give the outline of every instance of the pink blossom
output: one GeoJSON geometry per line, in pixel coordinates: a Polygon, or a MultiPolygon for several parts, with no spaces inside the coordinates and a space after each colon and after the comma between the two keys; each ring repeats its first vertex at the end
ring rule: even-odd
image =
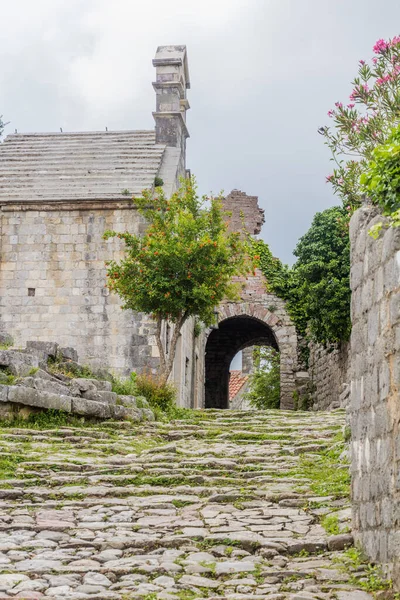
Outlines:
{"type": "Polygon", "coordinates": [[[340,102],[336,102],[335,105],[337,108],[341,109],[343,108],[343,104],[340,102]]]}
{"type": "Polygon", "coordinates": [[[329,110],[327,114],[329,118],[334,117],[332,116],[336,113],[332,110],[329,110]]]}
{"type": "Polygon", "coordinates": [[[390,74],[388,74],[381,78],[379,78],[376,80],[376,84],[379,86],[383,85],[389,81],[390,81],[391,77],[390,74]]]}
{"type": "Polygon", "coordinates": [[[378,61],[379,60],[375,57],[373,58],[372,59],[373,64],[375,64],[376,65],[378,61]]]}
{"type": "Polygon", "coordinates": [[[363,66],[364,64],[365,66],[365,60],[359,60],[359,64],[363,66]]]}
{"type": "Polygon", "coordinates": [[[389,47],[389,45],[385,40],[381,39],[379,39],[375,44],[373,48],[373,51],[377,54],[381,54],[386,52],[389,47]]]}
{"type": "Polygon", "coordinates": [[[350,109],[353,109],[355,105],[354,103],[351,103],[346,106],[350,109]]]}
{"type": "Polygon", "coordinates": [[[331,182],[333,178],[333,174],[329,175],[326,177],[326,182],[331,182]]]}
{"type": "Polygon", "coordinates": [[[344,181],[341,177],[338,181],[339,186],[340,185],[343,185],[344,181]]]}
{"type": "Polygon", "coordinates": [[[349,204],[346,208],[347,210],[351,210],[351,208],[349,204]]]}
{"type": "Polygon", "coordinates": [[[394,46],[400,44],[400,36],[395,36],[391,41],[391,46],[394,46]]]}

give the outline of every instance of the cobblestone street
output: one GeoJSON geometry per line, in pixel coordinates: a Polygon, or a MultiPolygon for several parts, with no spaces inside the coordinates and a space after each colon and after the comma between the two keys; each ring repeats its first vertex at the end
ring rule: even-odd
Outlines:
{"type": "MultiPolygon", "coordinates": [[[[193,411],[188,419],[168,423],[152,422],[136,426],[129,423],[107,422],[97,426],[62,426],[50,429],[2,428],[0,441],[3,478],[0,484],[0,599],[39,599],[47,597],[75,600],[185,599],[200,598],[229,599],[310,600],[314,599],[365,600],[372,598],[343,565],[347,546],[352,546],[347,474],[344,459],[342,435],[345,414],[341,411],[328,413],[193,411]]],[[[363,581],[363,566],[356,572],[363,581]]]]}

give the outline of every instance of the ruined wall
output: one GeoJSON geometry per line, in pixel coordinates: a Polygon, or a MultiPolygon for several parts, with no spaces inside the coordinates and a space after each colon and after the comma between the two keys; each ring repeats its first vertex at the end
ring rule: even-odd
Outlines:
{"type": "Polygon", "coordinates": [[[347,406],[349,399],[349,375],[350,343],[344,343],[339,346],[333,346],[326,348],[319,344],[311,343],[309,346],[310,350],[309,365],[309,375],[311,380],[312,410],[332,410],[336,408],[347,406]]]}
{"type": "Polygon", "coordinates": [[[400,229],[384,229],[376,241],[367,234],[370,227],[377,222],[385,220],[373,208],[363,207],[353,215],[350,228],[351,242],[352,331],[351,342],[351,379],[350,418],[352,434],[351,451],[354,530],[356,540],[361,543],[371,560],[381,562],[400,590],[400,430],[400,400],[399,393],[400,371],[400,229]]]}

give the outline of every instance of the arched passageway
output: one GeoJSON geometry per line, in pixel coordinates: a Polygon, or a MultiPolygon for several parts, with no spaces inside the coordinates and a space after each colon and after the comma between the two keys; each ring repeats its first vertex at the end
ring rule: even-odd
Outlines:
{"type": "Polygon", "coordinates": [[[246,347],[259,345],[270,346],[279,351],[279,347],[273,331],[271,327],[259,319],[248,315],[241,315],[228,318],[220,322],[218,329],[211,331],[206,344],[205,365],[205,408],[229,408],[229,367],[234,356],[246,347]]]}

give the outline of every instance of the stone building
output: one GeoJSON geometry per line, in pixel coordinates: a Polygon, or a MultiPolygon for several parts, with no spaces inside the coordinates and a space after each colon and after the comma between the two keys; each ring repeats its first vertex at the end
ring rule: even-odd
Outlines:
{"type": "MultiPolygon", "coordinates": [[[[123,243],[117,239],[103,240],[104,230],[140,232],[145,224],[129,198],[155,185],[155,178],[161,178],[167,196],[176,190],[181,177],[186,177],[186,141],[189,135],[186,124],[187,92],[190,86],[186,46],[160,46],[155,56],[156,80],[153,84],[156,96],[155,130],[145,131],[10,134],[0,146],[0,214],[1,218],[0,307],[0,334],[10,334],[19,348],[31,340],[52,341],[77,349],[80,362],[95,368],[106,366],[114,372],[125,375],[132,370],[155,369],[159,359],[154,334],[154,325],[147,316],[121,310],[118,296],[110,295],[105,285],[105,261],[122,257],[123,243]]],[[[255,343],[270,343],[281,350],[284,406],[290,408],[296,367],[296,334],[284,308],[284,303],[265,292],[265,287],[258,274],[246,282],[242,303],[223,306],[220,311],[221,328],[196,337],[193,320],[186,322],[179,340],[173,374],[179,390],[179,404],[187,406],[228,406],[229,355],[255,343]],[[204,396],[204,368],[209,382],[204,396]],[[267,309],[272,305],[277,306],[276,313],[267,309]],[[215,394],[222,394],[222,402],[215,394]]],[[[241,227],[241,210],[251,233],[258,233],[264,218],[255,198],[234,190],[226,199],[226,207],[237,209],[232,214],[232,226],[241,227]]],[[[166,323],[163,336],[167,345],[171,331],[166,323]]]]}

